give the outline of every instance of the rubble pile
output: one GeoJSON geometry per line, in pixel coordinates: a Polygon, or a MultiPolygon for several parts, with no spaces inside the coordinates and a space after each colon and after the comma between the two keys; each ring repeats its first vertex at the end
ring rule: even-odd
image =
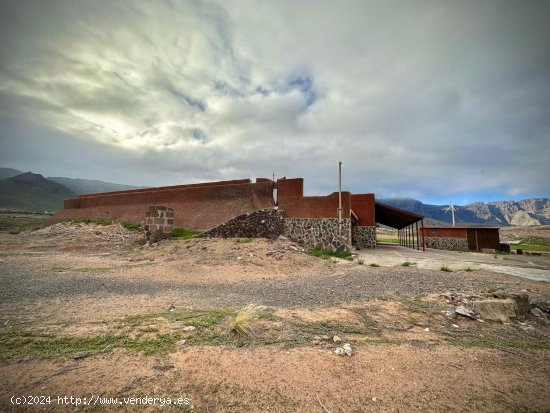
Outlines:
{"type": "Polygon", "coordinates": [[[234,238],[264,238],[275,239],[282,235],[284,230],[284,222],[282,212],[276,209],[262,209],[256,211],[240,215],[219,226],[212,229],[204,233],[205,236],[211,237],[234,238]]]}
{"type": "Polygon", "coordinates": [[[79,242],[90,240],[94,240],[116,244],[123,244],[127,245],[139,242],[142,238],[141,233],[124,228],[120,223],[116,223],[108,225],[62,222],[38,230],[25,233],[24,236],[29,237],[45,239],[56,238],[61,238],[64,240],[79,242]]]}

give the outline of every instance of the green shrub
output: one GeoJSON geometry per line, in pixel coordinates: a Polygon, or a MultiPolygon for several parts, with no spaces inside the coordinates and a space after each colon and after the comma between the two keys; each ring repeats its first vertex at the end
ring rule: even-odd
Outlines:
{"type": "Polygon", "coordinates": [[[443,267],[440,267],[440,271],[447,272],[452,272],[452,271],[449,267],[445,266],[441,266],[443,267]]]}
{"type": "Polygon", "coordinates": [[[190,239],[199,237],[203,234],[199,231],[189,229],[181,228],[175,227],[177,228],[173,228],[172,232],[172,236],[175,238],[184,239],[190,239]]]}
{"type": "Polygon", "coordinates": [[[350,252],[345,250],[344,251],[336,252],[319,248],[308,249],[308,254],[313,256],[320,257],[326,259],[328,259],[332,257],[345,259],[349,260],[353,260],[352,256],[350,252]]]}
{"type": "Polygon", "coordinates": [[[142,231],[143,228],[142,227],[140,224],[129,221],[122,221],[121,224],[123,227],[131,231],[135,231],[138,232],[142,231]]]}
{"type": "Polygon", "coordinates": [[[376,263],[370,263],[369,265],[372,267],[380,267],[380,265],[376,263]]]}

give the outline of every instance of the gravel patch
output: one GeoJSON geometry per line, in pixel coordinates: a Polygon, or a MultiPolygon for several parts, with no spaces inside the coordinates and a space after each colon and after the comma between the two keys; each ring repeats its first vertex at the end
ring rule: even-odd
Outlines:
{"type": "Polygon", "coordinates": [[[510,282],[510,277],[488,273],[445,272],[407,267],[354,267],[328,275],[304,275],[282,279],[267,279],[258,281],[223,283],[193,283],[139,278],[135,281],[106,274],[83,273],[68,271],[61,273],[34,269],[17,263],[5,263],[0,266],[0,299],[4,304],[15,303],[28,300],[55,299],[77,300],[82,296],[104,299],[111,297],[129,298],[135,296],[166,297],[173,300],[183,301],[189,305],[203,308],[237,306],[253,302],[280,307],[302,306],[307,307],[323,305],[340,301],[344,302],[357,301],[380,297],[420,296],[454,290],[470,290],[493,287],[498,288],[506,281],[510,282]]]}

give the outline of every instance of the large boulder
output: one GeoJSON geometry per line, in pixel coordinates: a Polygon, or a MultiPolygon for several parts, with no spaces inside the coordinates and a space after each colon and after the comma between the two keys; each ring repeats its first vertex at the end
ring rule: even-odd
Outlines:
{"type": "Polygon", "coordinates": [[[523,293],[495,293],[493,298],[483,300],[475,301],[471,303],[473,309],[482,319],[489,320],[507,322],[512,318],[529,314],[530,310],[529,298],[527,294],[523,293]]]}

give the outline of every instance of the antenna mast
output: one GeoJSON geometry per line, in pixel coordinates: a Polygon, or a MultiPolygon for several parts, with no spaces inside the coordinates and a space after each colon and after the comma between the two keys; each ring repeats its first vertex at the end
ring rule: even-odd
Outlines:
{"type": "Polygon", "coordinates": [[[338,217],[338,221],[340,229],[341,229],[342,221],[342,172],[342,163],[340,160],[339,165],[339,198],[338,217]]]}

